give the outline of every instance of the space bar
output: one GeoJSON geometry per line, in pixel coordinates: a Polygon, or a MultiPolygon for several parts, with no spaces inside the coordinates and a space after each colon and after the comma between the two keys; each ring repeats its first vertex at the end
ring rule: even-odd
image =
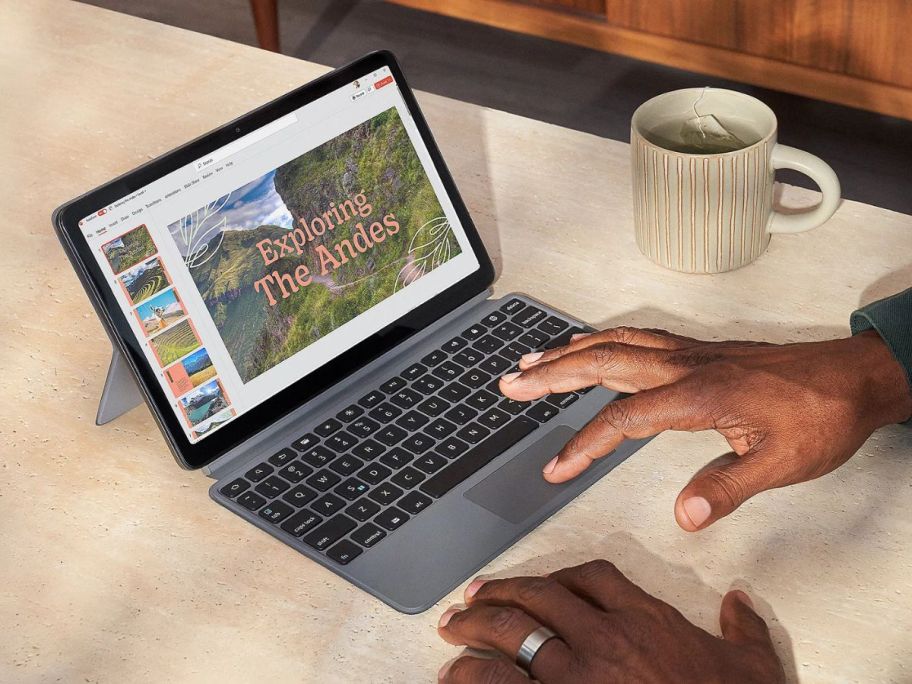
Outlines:
{"type": "Polygon", "coordinates": [[[530,418],[520,416],[460,457],[448,466],[423,483],[420,487],[421,491],[435,498],[440,497],[536,429],[539,425],[530,418]]]}

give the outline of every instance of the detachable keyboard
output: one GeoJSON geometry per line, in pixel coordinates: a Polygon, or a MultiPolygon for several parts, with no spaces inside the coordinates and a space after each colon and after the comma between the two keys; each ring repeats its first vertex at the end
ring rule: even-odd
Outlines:
{"type": "Polygon", "coordinates": [[[515,297],[336,414],[311,427],[305,434],[218,490],[224,495],[343,566],[380,542],[486,464],[577,400],[587,390],[551,395],[532,402],[520,402],[504,397],[497,388],[500,376],[515,369],[522,354],[567,344],[572,334],[586,331],[515,297]]]}

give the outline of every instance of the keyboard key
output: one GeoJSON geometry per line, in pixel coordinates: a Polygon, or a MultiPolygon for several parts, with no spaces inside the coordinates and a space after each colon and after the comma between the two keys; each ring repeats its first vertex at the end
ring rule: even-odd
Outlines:
{"type": "Polygon", "coordinates": [[[439,391],[439,396],[446,400],[454,403],[460,401],[471,393],[471,390],[465,386],[454,381],[439,391]]]}
{"type": "Polygon", "coordinates": [[[358,400],[358,404],[366,409],[370,409],[382,402],[385,397],[382,392],[374,390],[363,396],[362,398],[358,400]]]}
{"type": "Polygon", "coordinates": [[[432,374],[445,381],[455,380],[464,370],[463,368],[451,360],[447,360],[433,369],[432,374]]]}
{"type": "Polygon", "coordinates": [[[380,390],[386,394],[390,394],[396,392],[405,387],[406,383],[404,379],[395,375],[380,386],[380,390]]]}
{"type": "Polygon", "coordinates": [[[497,407],[502,410],[512,415],[517,415],[531,406],[531,402],[527,401],[517,401],[509,398],[505,398],[498,403],[497,407]]]}
{"type": "Polygon", "coordinates": [[[317,445],[308,451],[302,454],[301,459],[313,467],[318,468],[328,464],[336,457],[335,453],[331,451],[323,445],[317,445]]]}
{"type": "Polygon", "coordinates": [[[430,475],[436,472],[449,463],[445,458],[435,453],[427,453],[417,458],[413,463],[414,467],[423,472],[430,475]]]}
{"type": "Polygon", "coordinates": [[[287,504],[281,501],[274,501],[261,509],[258,514],[263,518],[274,524],[279,524],[290,515],[294,513],[294,509],[287,504]]]}
{"type": "Polygon", "coordinates": [[[537,349],[547,342],[549,338],[539,331],[535,330],[526,333],[519,337],[517,341],[518,343],[526,346],[532,349],[537,349]]]}
{"type": "Polygon", "coordinates": [[[489,374],[477,369],[472,369],[463,374],[459,379],[460,382],[473,389],[477,389],[483,386],[492,379],[489,374]]]}
{"type": "Polygon", "coordinates": [[[303,485],[299,485],[286,492],[282,497],[283,500],[292,505],[299,508],[305,505],[314,499],[318,495],[315,491],[303,485]]]}
{"type": "Polygon", "coordinates": [[[391,504],[403,494],[403,491],[398,487],[389,483],[378,486],[367,495],[376,502],[383,506],[391,504]]]}
{"type": "Polygon", "coordinates": [[[388,467],[378,464],[370,464],[363,469],[358,473],[358,477],[369,484],[374,485],[378,484],[389,476],[392,472],[388,467]]]}
{"type": "Polygon", "coordinates": [[[486,327],[480,324],[475,324],[461,333],[462,337],[470,341],[475,340],[485,334],[487,330],[486,327]]]}
{"type": "Polygon", "coordinates": [[[410,466],[407,466],[393,476],[389,481],[404,489],[409,489],[421,483],[426,477],[423,473],[410,466]]]}
{"type": "Polygon", "coordinates": [[[340,453],[346,451],[356,444],[357,440],[354,436],[344,431],[339,431],[325,441],[326,446],[335,451],[340,453]]]}
{"type": "Polygon", "coordinates": [[[420,411],[431,417],[435,417],[439,415],[448,408],[450,407],[450,403],[438,397],[432,397],[419,404],[417,407],[420,411]]]}
{"type": "Polygon", "coordinates": [[[551,316],[538,325],[538,329],[544,332],[550,336],[555,336],[559,334],[569,327],[569,324],[561,319],[554,316],[551,316]]]}
{"type": "Polygon", "coordinates": [[[380,458],[380,462],[394,469],[398,469],[409,463],[415,456],[400,447],[395,447],[380,458]]]}
{"type": "Polygon", "coordinates": [[[377,457],[385,451],[385,447],[379,443],[372,439],[367,439],[354,447],[351,452],[354,455],[365,460],[371,460],[377,457]]]}
{"type": "Polygon", "coordinates": [[[322,522],[323,518],[308,510],[301,510],[285,520],[281,525],[282,529],[291,534],[299,537],[322,522]]]}
{"type": "Polygon", "coordinates": [[[409,388],[405,388],[390,397],[390,400],[396,405],[404,409],[411,408],[421,401],[424,398],[420,394],[409,388]]]}
{"type": "Polygon", "coordinates": [[[409,381],[413,381],[420,377],[429,369],[421,363],[415,363],[410,366],[402,373],[402,377],[409,381]]]}
{"type": "Polygon", "coordinates": [[[493,408],[479,417],[478,422],[491,430],[496,430],[504,426],[511,420],[511,415],[497,408],[493,408]]]}
{"type": "Polygon", "coordinates": [[[348,425],[348,430],[357,436],[364,438],[369,436],[379,428],[380,424],[370,418],[362,417],[348,425]]]}
{"type": "Polygon", "coordinates": [[[517,342],[511,342],[498,352],[502,357],[506,358],[509,362],[517,363],[522,356],[532,351],[531,348],[517,342]]]}
{"type": "Polygon", "coordinates": [[[291,449],[287,448],[281,450],[269,458],[268,461],[273,465],[280,468],[296,458],[296,453],[291,449]]]}
{"type": "Polygon", "coordinates": [[[307,485],[321,492],[327,491],[331,487],[338,483],[342,479],[336,474],[327,470],[322,470],[309,477],[306,481],[307,485]]]}
{"type": "Polygon", "coordinates": [[[499,310],[509,315],[515,315],[525,308],[526,304],[517,298],[513,298],[500,307],[499,310]]]}
{"type": "Polygon", "coordinates": [[[477,392],[467,399],[466,403],[479,410],[485,410],[492,407],[497,404],[500,398],[498,395],[484,389],[477,392]]]}
{"type": "Polygon", "coordinates": [[[442,439],[450,435],[457,428],[454,424],[444,419],[440,418],[432,422],[425,430],[425,433],[437,439],[442,439]]]}
{"type": "Polygon", "coordinates": [[[246,508],[252,511],[255,511],[264,505],[268,500],[252,491],[246,491],[237,498],[237,502],[246,508]]]}
{"type": "Polygon", "coordinates": [[[282,479],[273,475],[265,479],[255,486],[255,490],[262,495],[268,498],[274,498],[280,495],[289,488],[290,485],[282,479]]]}
{"type": "Polygon", "coordinates": [[[312,468],[299,461],[294,462],[290,463],[280,470],[278,471],[278,475],[292,483],[297,483],[313,472],[312,468]]]}
{"type": "Polygon", "coordinates": [[[435,451],[447,457],[447,458],[452,459],[464,453],[470,447],[464,442],[455,437],[451,437],[436,445],[435,451]]]}
{"type": "Polygon", "coordinates": [[[467,425],[457,432],[456,436],[465,441],[471,444],[476,444],[483,440],[490,434],[490,430],[474,422],[467,425]]]}
{"type": "Polygon", "coordinates": [[[403,510],[411,515],[416,515],[422,511],[433,502],[433,500],[417,491],[409,493],[399,501],[398,506],[403,510]]]}
{"type": "Polygon", "coordinates": [[[380,506],[376,503],[367,498],[363,498],[350,505],[344,512],[359,521],[364,522],[368,520],[380,511],[380,506]]]}
{"type": "Polygon", "coordinates": [[[314,428],[314,432],[323,437],[327,437],[341,428],[342,426],[340,421],[333,418],[331,418],[314,428]]]}
{"type": "Polygon", "coordinates": [[[480,362],[484,358],[484,354],[473,348],[467,348],[452,357],[452,360],[465,368],[469,368],[480,362]]]}
{"type": "Polygon", "coordinates": [[[512,319],[514,323],[526,329],[531,329],[547,318],[547,314],[542,310],[530,305],[525,308],[521,313],[514,315],[512,319]]]}
{"type": "Polygon", "coordinates": [[[397,529],[409,519],[409,515],[395,507],[391,507],[378,515],[373,521],[390,531],[397,529]]]}
{"type": "Polygon", "coordinates": [[[421,359],[422,363],[430,367],[432,367],[443,361],[448,356],[443,350],[434,350],[421,359]]]}
{"type": "Polygon", "coordinates": [[[559,411],[558,408],[546,402],[539,402],[526,411],[526,414],[541,423],[546,422],[557,415],[559,411]]]}
{"type": "Polygon", "coordinates": [[[352,404],[335,415],[337,419],[345,423],[350,422],[364,413],[364,409],[356,404],[352,404]]]}
{"type": "Polygon", "coordinates": [[[480,370],[493,376],[499,376],[503,374],[508,370],[513,367],[514,364],[501,356],[497,355],[493,355],[484,360],[478,367],[480,370]]]}
{"type": "Polygon", "coordinates": [[[432,394],[444,386],[444,381],[431,374],[427,374],[418,379],[412,384],[412,388],[421,394],[426,395],[432,394]]]}
{"type": "Polygon", "coordinates": [[[369,491],[369,486],[356,478],[348,478],[336,487],[333,491],[337,494],[350,501],[353,501],[369,491]]]}
{"type": "Polygon", "coordinates": [[[429,422],[429,418],[423,414],[413,410],[404,414],[403,416],[396,420],[396,424],[409,431],[416,431],[429,422]]]}
{"type": "Polygon", "coordinates": [[[320,441],[317,437],[311,433],[307,433],[296,440],[292,442],[292,446],[299,451],[307,451],[316,445],[320,441]]]}
{"type": "Polygon", "coordinates": [[[265,463],[254,467],[245,474],[246,478],[254,483],[259,482],[269,475],[274,472],[275,469],[271,466],[265,463]]]}
{"type": "Polygon", "coordinates": [[[319,550],[324,550],[356,527],[357,523],[344,515],[340,514],[324,522],[304,536],[303,540],[311,546],[319,550]]]}
{"type": "Polygon", "coordinates": [[[344,500],[333,494],[329,493],[324,495],[311,504],[311,508],[321,515],[329,516],[341,510],[345,504],[344,500]]]}
{"type": "Polygon", "coordinates": [[[457,336],[445,343],[441,348],[445,352],[450,354],[454,354],[467,345],[467,341],[461,338],[457,336]]]}
{"type": "Polygon", "coordinates": [[[573,392],[568,392],[566,393],[553,394],[546,397],[545,400],[549,403],[560,409],[565,409],[579,399],[578,395],[573,392]]]}
{"type": "Polygon", "coordinates": [[[493,311],[482,318],[481,323],[489,328],[492,328],[505,321],[508,315],[500,311],[493,311]]]}
{"type": "Polygon", "coordinates": [[[498,326],[492,330],[492,334],[505,342],[509,342],[524,332],[523,328],[513,322],[507,321],[498,326]]]}
{"type": "Polygon", "coordinates": [[[434,445],[435,440],[428,436],[419,433],[412,436],[402,442],[402,446],[406,449],[416,454],[421,454],[434,445]]]}
{"type": "Polygon", "coordinates": [[[356,457],[349,454],[340,457],[331,463],[329,467],[336,472],[344,476],[351,475],[363,466],[365,463],[356,457]]]}
{"type": "Polygon", "coordinates": [[[366,523],[350,534],[350,538],[364,547],[369,548],[386,536],[386,532],[372,523],[366,523]]]}
{"type": "Polygon", "coordinates": [[[470,406],[458,405],[449,410],[445,415],[445,418],[459,425],[465,425],[477,416],[478,411],[470,406]]]}
{"type": "Polygon", "coordinates": [[[401,428],[395,425],[389,425],[384,427],[375,435],[376,439],[388,446],[391,446],[396,444],[406,437],[408,433],[401,428]]]}
{"type": "Polygon", "coordinates": [[[362,553],[362,549],[354,543],[348,540],[340,541],[326,552],[328,557],[342,565],[345,565],[362,553]]]}
{"type": "Polygon", "coordinates": [[[381,423],[388,423],[403,413],[402,410],[386,402],[384,402],[371,410],[368,415],[381,423]]]}
{"type": "Polygon", "coordinates": [[[495,352],[504,345],[503,341],[491,335],[486,335],[478,340],[472,345],[477,349],[487,354],[491,354],[495,352]]]}
{"type": "Polygon", "coordinates": [[[248,482],[242,478],[238,478],[224,486],[219,490],[221,494],[227,497],[232,498],[245,491],[251,486],[248,482]]]}
{"type": "Polygon", "coordinates": [[[435,498],[439,498],[498,456],[535,430],[537,425],[533,420],[521,416],[512,420],[508,425],[494,433],[491,437],[475,447],[430,478],[419,487],[421,491],[435,498]]]}

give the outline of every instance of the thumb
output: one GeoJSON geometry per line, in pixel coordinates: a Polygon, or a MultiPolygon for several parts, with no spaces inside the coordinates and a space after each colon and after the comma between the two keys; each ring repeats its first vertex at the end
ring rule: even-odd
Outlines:
{"type": "Polygon", "coordinates": [[[733,511],[749,498],[762,491],[777,486],[773,469],[768,465],[772,462],[767,453],[761,458],[758,453],[751,452],[740,457],[732,453],[716,459],[699,471],[680,493],[675,504],[675,516],[679,526],[688,531],[695,531],[704,528],[733,511]]]}
{"type": "Polygon", "coordinates": [[[727,641],[738,644],[747,643],[753,643],[771,645],[771,640],[768,628],[763,618],[758,615],[753,608],[753,603],[745,592],[738,590],[734,590],[727,593],[723,598],[720,613],[720,626],[723,638],[727,641]]]}

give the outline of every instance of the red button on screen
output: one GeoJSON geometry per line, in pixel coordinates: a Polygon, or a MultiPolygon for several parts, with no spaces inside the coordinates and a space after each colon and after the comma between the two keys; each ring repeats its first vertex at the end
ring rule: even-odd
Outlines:
{"type": "Polygon", "coordinates": [[[375,83],[374,86],[375,89],[379,89],[393,82],[392,76],[387,76],[387,77],[375,83]]]}

